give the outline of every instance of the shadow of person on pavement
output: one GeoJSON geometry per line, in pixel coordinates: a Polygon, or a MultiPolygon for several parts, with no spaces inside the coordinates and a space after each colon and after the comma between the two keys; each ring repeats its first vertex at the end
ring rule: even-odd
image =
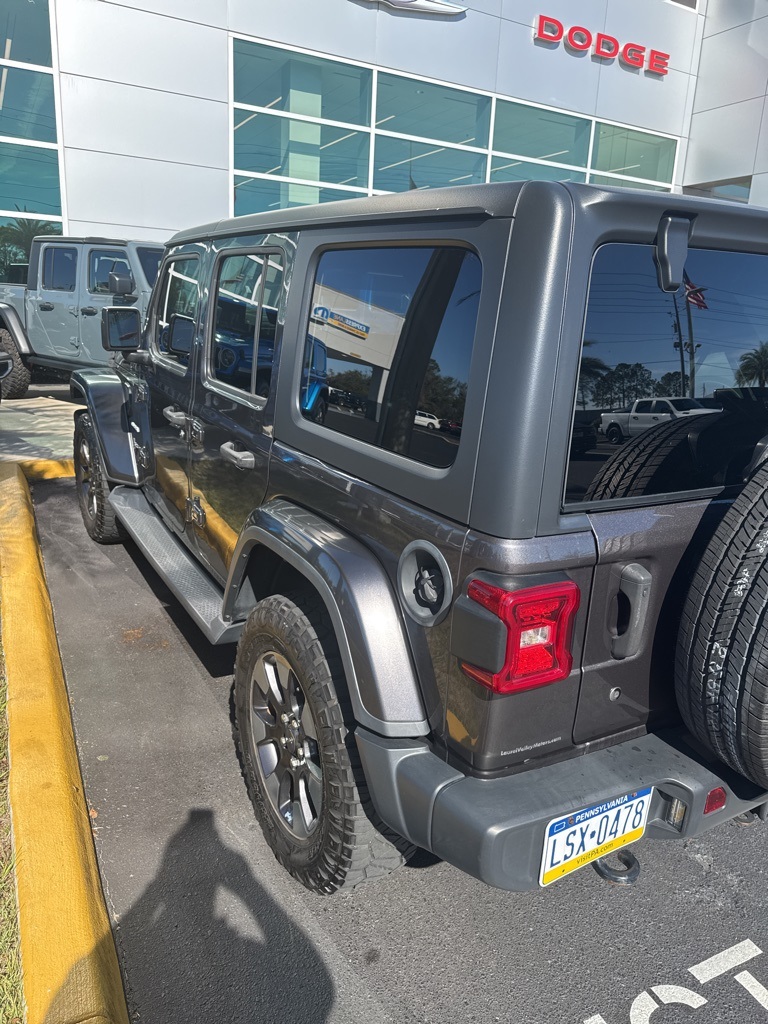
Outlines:
{"type": "MultiPolygon", "coordinates": [[[[325,964],[308,936],[284,913],[253,874],[247,861],[220,840],[211,810],[193,808],[183,826],[169,840],[158,873],[141,896],[117,924],[116,939],[131,1017],[145,1024],[189,1024],[193,1022],[320,1024],[327,1019],[334,1002],[334,984],[325,964]]],[[[71,1008],[83,975],[76,965],[46,1016],[46,1022],[60,1021],[62,1010],[71,1008]]]]}

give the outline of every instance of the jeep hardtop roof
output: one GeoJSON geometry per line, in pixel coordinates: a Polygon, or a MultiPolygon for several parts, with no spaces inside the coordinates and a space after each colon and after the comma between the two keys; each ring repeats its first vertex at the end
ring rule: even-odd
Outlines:
{"type": "Polygon", "coordinates": [[[502,218],[514,216],[521,203],[538,202],[551,209],[569,195],[572,205],[585,211],[599,199],[601,203],[614,207],[618,205],[647,213],[653,209],[659,217],[665,210],[688,211],[693,215],[718,208],[732,213],[736,217],[768,222],[768,211],[729,201],[609,186],[535,180],[523,182],[503,182],[419,190],[291,208],[224,219],[182,230],[171,237],[167,244],[175,246],[214,236],[258,234],[327,225],[331,223],[346,224],[374,221],[434,217],[502,218]]]}

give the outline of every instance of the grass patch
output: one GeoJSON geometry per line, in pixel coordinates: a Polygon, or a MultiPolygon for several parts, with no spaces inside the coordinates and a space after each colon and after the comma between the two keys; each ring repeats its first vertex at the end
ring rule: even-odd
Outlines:
{"type": "Polygon", "coordinates": [[[0,1024],[22,1024],[23,1010],[21,970],[13,852],[12,848],[10,815],[8,799],[8,781],[9,769],[7,744],[8,734],[6,711],[7,693],[5,673],[0,651],[0,1024]]]}

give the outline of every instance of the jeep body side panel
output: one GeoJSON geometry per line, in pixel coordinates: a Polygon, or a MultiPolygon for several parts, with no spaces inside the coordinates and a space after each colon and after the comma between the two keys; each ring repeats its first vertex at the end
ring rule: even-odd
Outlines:
{"type": "Polygon", "coordinates": [[[224,605],[225,618],[232,613],[237,589],[246,574],[255,547],[264,544],[308,580],[324,600],[336,633],[356,722],[386,736],[426,736],[428,727],[396,599],[382,567],[361,543],[317,515],[285,500],[272,500],[253,513],[243,530],[234,557],[224,605]]]}
{"type": "MultiPolygon", "coordinates": [[[[398,581],[398,571],[404,550],[416,537],[433,545],[440,551],[447,567],[446,589],[449,595],[454,593],[457,585],[459,562],[467,529],[417,507],[366,482],[359,480],[285,447],[278,442],[273,445],[270,473],[270,492],[303,507],[311,507],[322,520],[352,537],[368,550],[370,560],[386,572],[390,594],[394,594],[401,625],[398,630],[404,629],[420,686],[421,697],[432,731],[441,738],[445,730],[446,684],[451,619],[444,617],[431,626],[419,622],[406,610],[404,590],[413,589],[413,581],[398,581]]],[[[366,622],[357,628],[367,628],[366,622]]]]}
{"type": "Polygon", "coordinates": [[[86,405],[93,421],[100,444],[107,478],[113,483],[137,485],[141,482],[142,473],[137,465],[131,434],[130,422],[132,417],[130,389],[115,371],[106,369],[78,370],[72,375],[70,386],[73,396],[86,405]]]}

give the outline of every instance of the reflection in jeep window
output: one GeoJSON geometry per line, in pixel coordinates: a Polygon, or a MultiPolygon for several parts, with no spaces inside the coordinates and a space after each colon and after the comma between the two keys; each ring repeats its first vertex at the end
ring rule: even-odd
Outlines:
{"type": "Polygon", "coordinates": [[[481,260],[468,250],[454,247],[362,249],[326,252],[321,256],[313,292],[309,330],[306,342],[300,401],[303,415],[334,430],[438,468],[453,464],[460,441],[481,284],[481,260]]]}
{"type": "Polygon", "coordinates": [[[741,487],[758,442],[768,433],[768,256],[743,253],[689,250],[683,284],[675,295],[660,291],[651,246],[608,243],[597,252],[593,266],[570,449],[565,501],[575,503],[634,498],[712,488],[741,487]]]}
{"type": "Polygon", "coordinates": [[[269,393],[275,346],[278,312],[283,276],[280,254],[263,252],[227,256],[220,265],[210,355],[210,373],[219,380],[245,392],[264,397],[269,393]]]}
{"type": "Polygon", "coordinates": [[[196,257],[176,259],[165,266],[160,287],[158,303],[155,312],[155,345],[165,357],[176,360],[186,365],[188,361],[188,356],[170,352],[168,344],[171,315],[176,314],[194,320],[197,314],[199,261],[196,257]]]}
{"type": "Polygon", "coordinates": [[[113,272],[125,275],[131,275],[131,267],[126,254],[124,250],[101,250],[93,249],[89,254],[88,291],[94,294],[109,294],[109,275],[113,272]]]}

